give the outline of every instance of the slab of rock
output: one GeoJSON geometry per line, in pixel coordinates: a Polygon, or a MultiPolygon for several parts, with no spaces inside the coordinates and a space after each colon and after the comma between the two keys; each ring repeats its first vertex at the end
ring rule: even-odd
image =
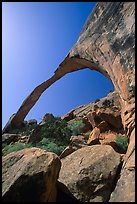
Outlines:
{"type": "Polygon", "coordinates": [[[28,148],[15,152],[13,152],[2,158],[2,192],[3,202],[37,202],[35,201],[42,202],[55,202],[56,200],[56,184],[61,165],[61,163],[57,155],[53,153],[37,148],[28,148]]]}
{"type": "Polygon", "coordinates": [[[114,185],[117,174],[117,171],[120,164],[121,159],[120,158],[120,154],[116,153],[111,146],[107,145],[95,145],[91,146],[88,146],[80,149],[74,152],[61,160],[62,161],[62,165],[59,176],[59,181],[63,183],[67,186],[69,190],[77,200],[84,202],[107,202],[109,199],[111,192],[113,184],[114,185]]]}

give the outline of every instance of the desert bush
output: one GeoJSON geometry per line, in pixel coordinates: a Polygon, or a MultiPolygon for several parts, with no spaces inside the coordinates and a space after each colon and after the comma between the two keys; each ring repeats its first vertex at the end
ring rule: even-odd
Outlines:
{"type": "Polygon", "coordinates": [[[117,135],[116,142],[117,145],[120,151],[120,152],[125,153],[126,153],[126,152],[128,145],[128,137],[125,135],[117,135]]]}
{"type": "Polygon", "coordinates": [[[11,130],[11,133],[15,134],[19,134],[28,136],[32,133],[30,132],[37,127],[37,124],[29,125],[28,124],[26,125],[25,126],[20,128],[21,129],[18,128],[11,130]]]}
{"type": "MultiPolygon", "coordinates": [[[[28,143],[29,144],[19,143],[15,143],[11,145],[9,145],[3,146],[3,151],[2,149],[3,155],[9,154],[8,153],[22,149],[29,147],[36,147],[49,151],[53,152],[59,155],[69,143],[70,139],[70,138],[72,135],[72,129],[74,130],[74,128],[70,128],[68,127],[68,123],[60,118],[58,117],[56,117],[51,120],[47,121],[46,122],[41,129],[40,133],[41,135],[41,140],[38,142],[34,144],[28,143]]],[[[31,133],[29,132],[37,126],[35,125],[31,125],[33,126],[26,126],[23,128],[14,130],[15,132],[19,134],[20,133],[28,135],[31,133]]],[[[77,123],[77,126],[81,127],[81,121],[77,123]]]]}
{"type": "Polygon", "coordinates": [[[84,124],[82,120],[71,120],[73,121],[69,121],[68,126],[69,130],[70,129],[72,133],[72,135],[76,135],[81,134],[80,129],[80,128],[84,127],[84,124]]]}
{"type": "Polygon", "coordinates": [[[2,147],[2,152],[3,156],[4,156],[12,152],[20,150],[26,148],[32,147],[32,146],[31,142],[30,144],[26,144],[19,142],[17,143],[16,143],[8,145],[4,144],[2,147]]]}
{"type": "Polygon", "coordinates": [[[47,121],[41,129],[41,136],[42,140],[44,138],[50,138],[55,139],[53,140],[59,143],[60,141],[62,144],[62,142],[66,143],[69,142],[70,137],[72,134],[71,130],[68,127],[68,126],[67,122],[58,117],[55,118],[49,121],[47,121]]]}

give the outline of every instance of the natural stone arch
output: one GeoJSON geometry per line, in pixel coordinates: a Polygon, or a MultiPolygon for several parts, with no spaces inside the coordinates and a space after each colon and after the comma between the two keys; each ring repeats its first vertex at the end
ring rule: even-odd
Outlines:
{"type": "Polygon", "coordinates": [[[11,122],[11,126],[19,126],[22,122],[30,110],[34,105],[44,91],[56,81],[68,73],[88,67],[92,69],[96,70],[100,72],[107,77],[110,78],[115,88],[118,92],[121,98],[122,107],[130,100],[134,98],[134,87],[135,83],[134,76],[135,73],[134,68],[134,27],[134,10],[135,4],[132,2],[120,2],[112,3],[108,2],[102,3],[102,2],[97,4],[93,11],[88,18],[86,22],[78,40],[62,63],[59,66],[52,77],[35,88],[30,95],[26,98],[17,112],[12,118],[11,122]],[[125,58],[129,59],[125,64],[125,58]],[[112,28],[117,31],[111,31],[111,27],[112,28]],[[128,24],[130,20],[130,27],[128,24]]]}
{"type": "MultiPolygon", "coordinates": [[[[11,127],[15,127],[20,126],[27,114],[37,101],[42,93],[50,86],[66,74],[75,71],[88,67],[95,70],[100,72],[107,77],[110,78],[116,90],[119,93],[122,110],[121,108],[121,116],[125,130],[130,138],[129,146],[126,154],[124,166],[125,169],[130,169],[131,167],[135,168],[135,160],[134,156],[135,144],[135,79],[135,54],[134,50],[135,46],[135,2],[101,2],[97,3],[93,11],[88,18],[80,35],[76,43],[70,51],[67,56],[59,66],[52,77],[35,88],[29,96],[25,100],[17,112],[12,118],[6,126],[3,131],[7,131],[11,127]]],[[[124,194],[121,193],[121,196],[123,196],[122,201],[127,201],[124,194]]]]}

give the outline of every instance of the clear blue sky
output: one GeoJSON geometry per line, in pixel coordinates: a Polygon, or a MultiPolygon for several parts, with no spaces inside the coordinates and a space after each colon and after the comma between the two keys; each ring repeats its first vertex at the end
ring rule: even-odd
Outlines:
{"type": "MultiPolygon", "coordinates": [[[[36,86],[51,77],[54,71],[63,60],[77,40],[87,18],[91,11],[95,5],[95,2],[3,2],[2,5],[2,126],[4,126],[12,114],[16,112],[24,100],[36,86]]],[[[109,80],[99,73],[95,71],[90,71],[89,68],[68,74],[54,84],[44,92],[39,100],[26,117],[26,120],[34,118],[39,122],[46,113],[51,113],[56,116],[60,116],[66,113],[76,107],[106,96],[113,87],[112,83],[109,80]]]]}

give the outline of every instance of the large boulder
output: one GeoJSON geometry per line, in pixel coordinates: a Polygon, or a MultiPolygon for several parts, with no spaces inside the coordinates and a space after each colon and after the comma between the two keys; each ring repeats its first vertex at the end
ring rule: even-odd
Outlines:
{"type": "Polygon", "coordinates": [[[84,202],[107,202],[109,199],[111,192],[113,189],[115,184],[118,171],[121,163],[121,159],[120,154],[116,153],[111,146],[105,145],[94,145],[92,146],[88,146],[80,149],[72,153],[66,157],[61,160],[62,161],[62,165],[59,176],[59,181],[61,182],[68,187],[69,190],[77,200],[84,202]]]}
{"type": "Polygon", "coordinates": [[[15,152],[13,152],[2,158],[2,192],[3,202],[55,202],[56,200],[56,184],[58,177],[61,165],[61,163],[59,159],[56,154],[37,148],[28,148],[15,152]]]}

